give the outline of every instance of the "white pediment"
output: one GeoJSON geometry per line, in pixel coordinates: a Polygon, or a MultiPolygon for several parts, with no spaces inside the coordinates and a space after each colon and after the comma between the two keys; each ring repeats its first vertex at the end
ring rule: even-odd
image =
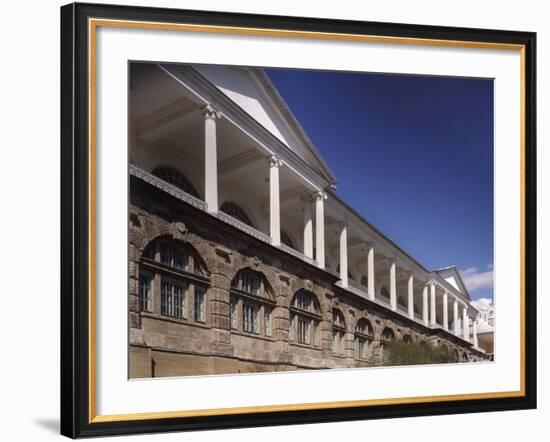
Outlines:
{"type": "Polygon", "coordinates": [[[470,297],[467,289],[456,267],[452,267],[446,268],[435,271],[448,283],[456,289],[467,297],[470,297]]]}
{"type": "Polygon", "coordinates": [[[335,178],[329,168],[275,88],[263,70],[255,68],[207,65],[194,65],[193,68],[254,119],[289,149],[297,155],[313,169],[325,177],[330,182],[335,182],[335,178]]]}

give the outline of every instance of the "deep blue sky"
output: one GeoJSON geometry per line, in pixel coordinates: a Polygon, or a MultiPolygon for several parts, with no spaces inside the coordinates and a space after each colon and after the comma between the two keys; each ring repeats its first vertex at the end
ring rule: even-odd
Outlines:
{"type": "Polygon", "coordinates": [[[492,285],[482,273],[492,270],[493,254],[493,80],[439,77],[267,69],[267,73],[336,176],[338,195],[376,227],[430,270],[456,264],[466,274],[465,279],[478,288],[470,291],[472,298],[492,297],[492,285]]]}

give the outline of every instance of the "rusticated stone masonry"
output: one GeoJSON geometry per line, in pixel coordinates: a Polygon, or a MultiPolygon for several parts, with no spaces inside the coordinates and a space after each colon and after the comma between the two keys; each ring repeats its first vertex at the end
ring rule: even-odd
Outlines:
{"type": "Polygon", "coordinates": [[[200,209],[187,204],[134,177],[131,181],[129,228],[129,271],[130,377],[197,375],[223,373],[277,371],[374,366],[382,364],[384,342],[383,333],[390,329],[394,339],[428,343],[435,346],[446,346],[463,361],[480,361],[486,359],[485,355],[473,349],[471,345],[449,333],[428,328],[358,296],[335,285],[338,277],[277,248],[256,239],[200,209]],[[170,239],[185,244],[192,250],[202,273],[201,277],[207,287],[205,321],[200,323],[187,319],[179,319],[162,316],[158,307],[152,312],[140,312],[139,299],[139,273],[144,251],[149,244],[159,238],[170,239]],[[230,286],[239,269],[250,268],[262,274],[273,295],[273,309],[271,315],[271,336],[255,335],[231,329],[230,286]],[[290,308],[293,296],[301,289],[314,295],[318,301],[320,317],[314,344],[305,345],[290,340],[290,308]],[[357,359],[355,345],[355,325],[364,317],[372,325],[372,336],[368,340],[365,358],[357,359]],[[333,309],[339,310],[343,314],[345,330],[341,353],[333,351],[333,309]]]}

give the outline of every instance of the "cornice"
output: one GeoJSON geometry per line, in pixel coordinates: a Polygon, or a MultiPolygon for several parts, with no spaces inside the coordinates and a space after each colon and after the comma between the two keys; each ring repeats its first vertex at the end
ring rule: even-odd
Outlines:
{"type": "Polygon", "coordinates": [[[161,69],[177,81],[192,91],[202,101],[213,106],[226,118],[246,133],[271,154],[275,155],[304,179],[309,182],[312,187],[319,189],[325,189],[333,183],[326,179],[310,166],[298,155],[270,132],[202,75],[190,66],[184,65],[174,66],[166,64],[158,64],[161,69]]]}

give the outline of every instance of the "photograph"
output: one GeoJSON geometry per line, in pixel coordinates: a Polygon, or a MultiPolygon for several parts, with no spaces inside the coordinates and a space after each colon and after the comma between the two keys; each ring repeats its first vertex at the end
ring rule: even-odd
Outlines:
{"type": "Polygon", "coordinates": [[[403,418],[533,409],[537,407],[536,70],[536,33],[502,24],[491,29],[478,22],[467,28],[438,19],[394,21],[387,17],[321,18],[308,7],[296,16],[278,14],[76,3],[61,7],[60,86],[61,152],[60,433],[71,438],[144,433],[225,429],[403,418]]]}
{"type": "Polygon", "coordinates": [[[499,359],[494,350],[496,323],[494,283],[494,80],[489,78],[281,68],[128,60],[128,379],[340,369],[373,369],[428,364],[490,364],[499,359]]]}

